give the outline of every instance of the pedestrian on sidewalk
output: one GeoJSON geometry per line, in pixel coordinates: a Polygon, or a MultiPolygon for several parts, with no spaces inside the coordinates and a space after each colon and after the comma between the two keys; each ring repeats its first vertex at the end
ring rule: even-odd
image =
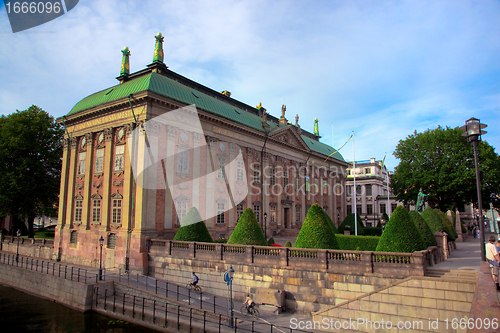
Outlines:
{"type": "Polygon", "coordinates": [[[495,245],[496,237],[492,235],[489,238],[489,242],[486,246],[486,258],[489,264],[489,265],[493,280],[497,287],[497,290],[500,291],[499,278],[499,274],[500,258],[499,253],[496,246],[495,245]]]}

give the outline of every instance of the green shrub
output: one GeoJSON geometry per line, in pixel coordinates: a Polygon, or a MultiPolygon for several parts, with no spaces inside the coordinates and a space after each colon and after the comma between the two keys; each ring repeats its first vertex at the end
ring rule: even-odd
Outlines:
{"type": "MultiPolygon", "coordinates": [[[[441,218],[439,214],[438,215],[438,210],[430,207],[428,207],[421,213],[420,213],[422,218],[425,220],[430,229],[433,234],[437,232],[441,232],[445,231],[445,227],[441,218]]],[[[448,234],[447,238],[448,242],[455,238],[448,232],[446,233],[448,234]]]]}
{"type": "Polygon", "coordinates": [[[411,220],[409,214],[403,206],[398,206],[393,212],[388,222],[376,248],[376,251],[383,252],[396,252],[411,253],[417,251],[425,250],[427,247],[415,225],[411,220]]]}
{"type": "Polygon", "coordinates": [[[442,223],[444,227],[444,231],[449,235],[448,240],[453,241],[455,241],[458,236],[456,232],[455,228],[452,227],[451,223],[448,218],[446,214],[441,211],[437,210],[437,212],[442,221],[442,223]]]}
{"type": "Polygon", "coordinates": [[[364,231],[364,235],[369,236],[381,236],[382,234],[382,228],[380,227],[365,227],[364,231]]]}
{"type": "Polygon", "coordinates": [[[268,241],[268,245],[275,244],[275,241],[273,237],[271,237],[268,241]]]}
{"type": "Polygon", "coordinates": [[[285,243],[285,247],[292,247],[292,245],[290,241],[288,241],[285,243]]]}
{"type": "Polygon", "coordinates": [[[410,218],[417,228],[420,234],[428,247],[431,246],[437,246],[437,242],[431,230],[424,219],[421,216],[418,212],[414,211],[410,211],[409,214],[410,218]]]}
{"type": "MultiPolygon", "coordinates": [[[[339,233],[343,234],[347,226],[351,227],[350,228],[351,234],[355,234],[354,213],[349,213],[351,214],[347,214],[347,215],[339,227],[338,230],[339,233]]],[[[359,215],[357,217],[357,227],[358,225],[357,234],[360,235],[364,235],[364,229],[365,229],[361,219],[359,215]]]]}
{"type": "Polygon", "coordinates": [[[179,241],[207,242],[212,243],[213,240],[208,231],[205,224],[202,220],[200,215],[196,207],[192,207],[188,212],[182,222],[180,227],[174,237],[174,240],[179,241]]]}
{"type": "Polygon", "coordinates": [[[361,251],[375,251],[376,248],[381,237],[375,236],[360,236],[350,235],[336,234],[336,239],[340,249],[345,250],[355,250],[359,247],[361,251]]]}
{"type": "Polygon", "coordinates": [[[268,245],[265,238],[262,230],[258,222],[252,209],[248,208],[243,212],[233,232],[228,240],[227,244],[253,245],[264,246],[268,245]]]}
{"type": "Polygon", "coordinates": [[[227,238],[220,238],[216,240],[215,239],[214,243],[222,244],[226,244],[228,240],[227,238]]]}
{"type": "Polygon", "coordinates": [[[462,232],[463,234],[467,233],[467,228],[466,228],[464,223],[463,220],[460,219],[461,226],[462,232]]]}
{"type": "Polygon", "coordinates": [[[386,223],[388,222],[389,218],[389,217],[386,212],[383,212],[382,217],[386,223]]]}
{"type": "Polygon", "coordinates": [[[36,231],[39,232],[46,232],[49,230],[47,228],[43,227],[40,228],[36,231]]]}
{"type": "Polygon", "coordinates": [[[452,221],[453,226],[456,227],[456,214],[455,212],[450,210],[451,211],[452,221]]]}
{"type": "Polygon", "coordinates": [[[339,249],[336,238],[327,215],[319,204],[313,204],[309,210],[300,231],[293,248],[304,248],[327,249],[339,249]]]}
{"type": "Polygon", "coordinates": [[[331,228],[333,233],[336,234],[338,233],[338,231],[330,217],[325,212],[325,215],[329,224],[331,228]]]}

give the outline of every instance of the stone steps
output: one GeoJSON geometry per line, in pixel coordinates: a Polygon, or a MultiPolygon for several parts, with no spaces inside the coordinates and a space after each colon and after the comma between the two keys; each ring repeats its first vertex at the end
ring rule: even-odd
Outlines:
{"type": "Polygon", "coordinates": [[[425,273],[425,276],[432,277],[451,279],[456,279],[461,281],[466,280],[472,282],[476,282],[478,274],[476,271],[468,270],[456,270],[436,269],[428,268],[425,273]]]}
{"type": "Polygon", "coordinates": [[[451,327],[451,321],[455,318],[459,319],[468,317],[477,283],[467,279],[463,280],[445,278],[425,277],[410,277],[356,298],[319,312],[313,313],[313,321],[340,323],[361,319],[372,322],[371,327],[368,323],[356,326],[354,330],[352,326],[342,328],[334,327],[336,332],[349,332],[353,331],[362,332],[396,331],[404,332],[458,332],[451,327]],[[389,321],[393,325],[392,329],[386,330],[374,323],[380,323],[389,321]],[[413,326],[410,328],[396,329],[399,322],[413,326]],[[438,330],[431,326],[437,318],[438,330]],[[448,319],[448,329],[447,326],[446,319],[448,319]]]}

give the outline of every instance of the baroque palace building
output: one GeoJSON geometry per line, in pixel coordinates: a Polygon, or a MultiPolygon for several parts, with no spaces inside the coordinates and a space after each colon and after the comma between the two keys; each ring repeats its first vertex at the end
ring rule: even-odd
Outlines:
{"type": "Polygon", "coordinates": [[[344,220],[346,204],[345,189],[347,163],[336,150],[320,141],[317,118],[314,133],[302,130],[296,116],[294,125],[286,119],[286,107],[282,106],[280,118],[272,116],[262,106],[252,107],[232,98],[228,91],[220,93],[173,72],[163,62],[163,36],[157,34],[153,63],[138,72],[129,73],[129,49],[124,48],[119,84],[94,93],[78,102],[67,115],[57,120],[66,126],[60,194],[59,215],[54,250],[59,259],[96,266],[99,261],[99,238],[104,238],[103,261],[106,268],[118,267],[147,272],[147,240],[154,238],[172,239],[189,209],[193,206],[198,208],[213,239],[229,237],[243,211],[251,207],[268,237],[277,234],[297,235],[310,205],[319,203],[334,221],[344,220]],[[167,122],[155,121],[190,106],[177,125],[167,122]],[[192,129],[198,120],[203,132],[192,129]],[[227,179],[236,180],[228,185],[227,179]]]}

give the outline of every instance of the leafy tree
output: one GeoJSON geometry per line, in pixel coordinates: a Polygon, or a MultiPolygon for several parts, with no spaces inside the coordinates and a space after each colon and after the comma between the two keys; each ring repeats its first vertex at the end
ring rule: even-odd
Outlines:
{"type": "MultiPolygon", "coordinates": [[[[393,155],[400,160],[391,179],[391,186],[398,199],[406,204],[414,204],[416,200],[419,189],[428,194],[427,201],[431,207],[436,207],[443,211],[457,207],[463,204],[477,203],[477,195],[473,148],[462,135],[463,131],[458,128],[440,127],[420,133],[415,132],[399,142],[393,155]]],[[[479,153],[482,190],[484,207],[489,207],[490,202],[498,207],[500,203],[498,192],[500,185],[500,157],[487,142],[481,141],[479,145],[479,153]]]]}
{"type": "MultiPolygon", "coordinates": [[[[353,213],[349,213],[351,214],[347,214],[347,215],[339,227],[338,230],[339,233],[343,234],[348,225],[352,235],[354,235],[355,231],[355,226],[354,222],[355,214],[353,213]]],[[[361,219],[359,215],[357,217],[357,234],[360,235],[364,235],[364,226],[361,219]]]]}
{"type": "Polygon", "coordinates": [[[427,248],[426,244],[414,223],[411,221],[410,216],[403,206],[398,206],[394,211],[391,216],[380,239],[376,248],[376,251],[381,252],[399,252],[410,253],[417,251],[425,250],[427,248]]]}
{"type": "Polygon", "coordinates": [[[212,243],[213,241],[211,236],[196,207],[192,207],[188,212],[182,221],[181,226],[178,230],[174,237],[174,240],[179,241],[207,242],[212,243]]]}
{"type": "Polygon", "coordinates": [[[240,218],[233,232],[227,242],[227,244],[253,245],[266,246],[268,245],[261,228],[256,218],[254,213],[251,208],[247,208],[243,213],[240,218]]]}
{"type": "Polygon", "coordinates": [[[435,238],[433,233],[426,222],[417,211],[410,211],[409,214],[410,218],[417,228],[420,234],[428,247],[431,246],[436,246],[437,242],[435,238]]]}
{"type": "Polygon", "coordinates": [[[59,192],[63,149],[62,145],[63,129],[49,114],[40,108],[34,105],[26,110],[13,113],[7,116],[0,116],[0,178],[0,215],[9,214],[13,217],[14,229],[22,228],[24,218],[28,219],[28,237],[33,238],[33,224],[35,216],[41,214],[54,216],[57,209],[59,192]]]}
{"type": "Polygon", "coordinates": [[[309,210],[295,242],[294,248],[304,248],[327,249],[339,249],[331,224],[327,215],[319,204],[313,204],[309,210]]]}

